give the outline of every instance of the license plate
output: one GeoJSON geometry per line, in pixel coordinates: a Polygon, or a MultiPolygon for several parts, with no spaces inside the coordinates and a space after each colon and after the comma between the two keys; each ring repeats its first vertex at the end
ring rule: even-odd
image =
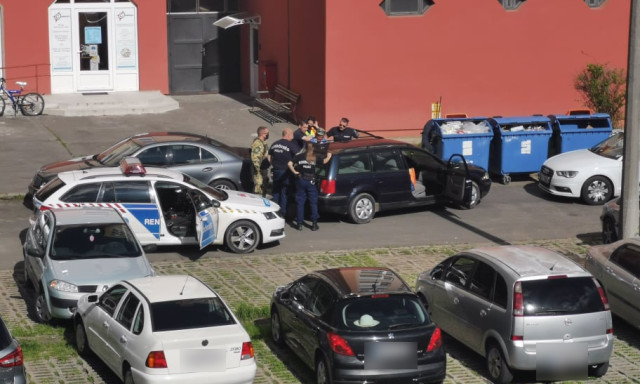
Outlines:
{"type": "Polygon", "coordinates": [[[583,380],[587,378],[588,374],[588,345],[585,343],[538,343],[536,346],[536,381],[543,381],[570,380],[583,380]]]}
{"type": "Polygon", "coordinates": [[[540,173],[539,174],[539,180],[541,183],[548,184],[550,183],[550,177],[544,174],[540,173]]]}
{"type": "Polygon", "coordinates": [[[182,372],[217,372],[224,371],[226,367],[226,349],[186,349],[181,352],[181,356],[182,372]]]}
{"type": "Polygon", "coordinates": [[[373,369],[417,369],[417,342],[365,342],[364,364],[366,370],[373,369]]]}

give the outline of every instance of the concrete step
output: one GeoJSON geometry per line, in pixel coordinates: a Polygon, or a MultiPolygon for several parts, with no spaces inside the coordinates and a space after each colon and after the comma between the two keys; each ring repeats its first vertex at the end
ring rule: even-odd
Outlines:
{"type": "Polygon", "coordinates": [[[154,113],[161,113],[177,109],[179,108],[179,103],[174,99],[157,91],[142,91],[138,92],[122,92],[106,93],[84,94],[79,93],[69,94],[60,94],[44,95],[45,103],[44,114],[62,116],[99,116],[136,115],[154,113]]]}

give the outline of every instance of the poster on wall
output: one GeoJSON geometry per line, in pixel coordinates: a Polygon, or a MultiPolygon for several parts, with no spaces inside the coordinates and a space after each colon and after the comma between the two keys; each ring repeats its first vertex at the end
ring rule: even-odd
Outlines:
{"type": "Polygon", "coordinates": [[[116,63],[117,69],[136,69],[137,65],[137,49],[136,26],[136,21],[135,10],[131,9],[116,9],[115,12],[116,28],[115,32],[116,48],[116,63]]]}
{"type": "Polygon", "coordinates": [[[50,38],[51,58],[51,68],[52,72],[68,72],[72,71],[72,42],[71,19],[71,9],[49,9],[50,38]]]}
{"type": "Polygon", "coordinates": [[[95,27],[84,27],[84,40],[85,44],[102,44],[102,29],[99,25],[95,27]]]}

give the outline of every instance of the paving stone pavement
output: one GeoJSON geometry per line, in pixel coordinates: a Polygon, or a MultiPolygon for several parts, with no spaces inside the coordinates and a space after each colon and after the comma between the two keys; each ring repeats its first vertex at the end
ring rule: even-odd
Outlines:
{"type": "MultiPolygon", "coordinates": [[[[387,266],[398,272],[411,286],[420,272],[430,269],[443,259],[473,245],[443,245],[437,246],[374,249],[344,252],[340,251],[259,256],[245,255],[227,255],[176,262],[155,262],[154,267],[159,274],[192,274],[208,283],[227,301],[234,311],[244,307],[268,308],[270,297],[275,287],[289,282],[312,270],[334,267],[365,265],[387,266]]],[[[72,348],[72,330],[68,323],[49,326],[34,323],[30,311],[32,291],[24,289],[21,264],[14,270],[0,270],[0,313],[21,343],[25,354],[25,362],[30,384],[120,383],[117,377],[96,358],[81,359],[72,348]],[[62,356],[54,356],[46,352],[33,352],[28,349],[45,344],[55,346],[62,356]]],[[[313,373],[285,348],[278,348],[271,343],[269,336],[269,320],[268,316],[255,322],[260,336],[254,338],[258,367],[255,383],[287,384],[292,383],[314,383],[313,373]]],[[[640,334],[621,320],[614,318],[615,346],[608,373],[602,379],[589,379],[589,383],[640,383],[640,334]]],[[[483,359],[445,334],[444,342],[447,349],[447,377],[445,383],[487,383],[483,359]]],[[[532,243],[554,249],[577,261],[581,261],[588,247],[598,242],[582,239],[560,239],[532,243]]]]}

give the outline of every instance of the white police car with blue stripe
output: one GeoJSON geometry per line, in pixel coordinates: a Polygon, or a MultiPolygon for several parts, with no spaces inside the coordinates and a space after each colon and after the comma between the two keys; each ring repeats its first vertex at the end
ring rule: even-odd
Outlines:
{"type": "Polygon", "coordinates": [[[226,245],[233,253],[247,253],[253,251],[259,244],[269,243],[284,238],[285,219],[279,214],[279,205],[255,194],[237,191],[215,189],[179,172],[162,168],[149,167],[145,169],[136,158],[125,158],[119,168],[98,168],[86,170],[63,172],[40,189],[33,197],[34,207],[41,210],[57,207],[103,206],[115,208],[127,221],[142,245],[168,245],[199,244],[201,249],[209,245],[226,245]]]}

